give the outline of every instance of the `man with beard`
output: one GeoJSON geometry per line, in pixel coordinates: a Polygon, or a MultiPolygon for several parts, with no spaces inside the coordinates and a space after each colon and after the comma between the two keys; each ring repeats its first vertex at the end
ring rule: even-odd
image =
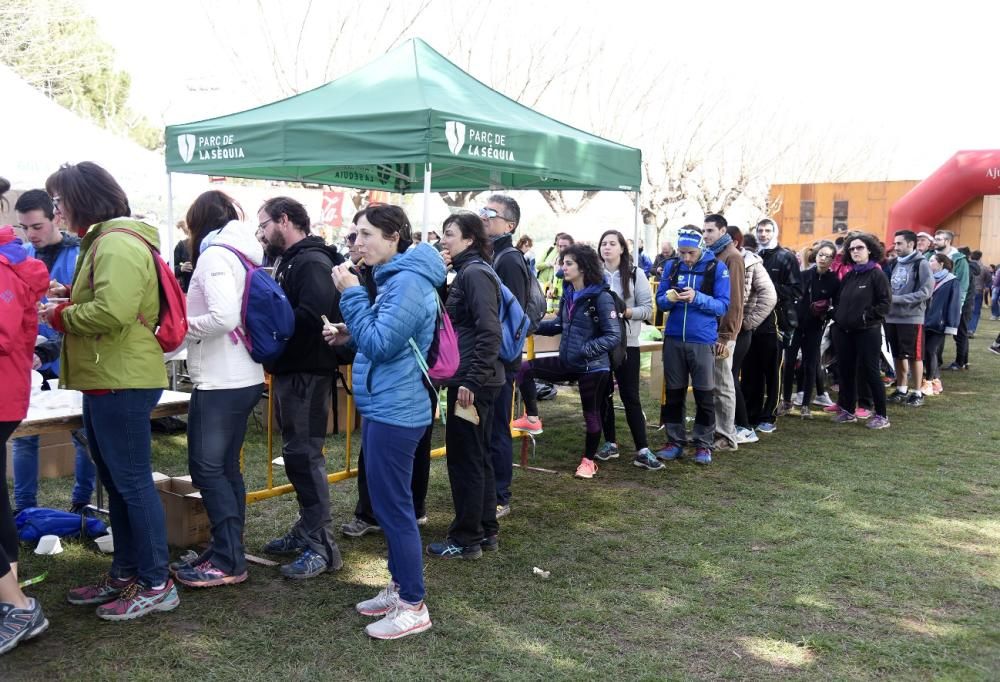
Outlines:
{"type": "Polygon", "coordinates": [[[917,250],[917,236],[911,230],[898,230],[894,236],[894,247],[898,257],[886,266],[892,296],[889,311],[885,320],[885,331],[894,360],[896,376],[896,389],[887,400],[891,403],[902,404],[912,407],[919,407],[924,403],[921,389],[923,374],[924,334],[923,324],[927,305],[933,293],[934,281],[928,261],[917,250]],[[914,391],[909,392],[908,373],[912,369],[914,391]]]}
{"type": "Polygon", "coordinates": [[[265,202],[257,214],[268,256],[278,260],[274,275],[294,311],[295,329],[282,355],[265,369],[272,375],[271,383],[282,437],[282,452],[286,474],[296,493],[299,505],[299,518],[288,533],[267,543],[264,551],[275,554],[299,555],[297,559],[280,568],[285,577],[297,579],[312,578],[326,571],[340,570],[343,563],[331,530],[331,511],[325,459],[322,452],[335,375],[339,364],[336,351],[323,340],[323,315],[333,322],[340,322],[339,296],[331,278],[331,269],[345,260],[320,237],[310,234],[310,219],[303,205],[289,197],[275,197],[265,202]]]}

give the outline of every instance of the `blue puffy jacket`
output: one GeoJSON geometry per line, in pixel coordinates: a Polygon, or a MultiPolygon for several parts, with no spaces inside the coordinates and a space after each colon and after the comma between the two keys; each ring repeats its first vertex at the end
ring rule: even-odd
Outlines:
{"type": "Polygon", "coordinates": [[[603,371],[610,369],[609,353],[619,342],[621,333],[613,298],[606,284],[588,286],[576,293],[571,284],[564,281],[559,316],[552,320],[543,321],[535,333],[546,336],[562,335],[560,342],[559,356],[562,363],[572,370],[580,372],[603,371]],[[593,322],[596,316],[598,323],[593,322]]]}
{"type": "Polygon", "coordinates": [[[713,289],[713,294],[709,296],[700,290],[709,263],[717,260],[711,249],[704,249],[700,260],[691,269],[681,260],[667,262],[656,294],[657,305],[670,313],[665,328],[665,335],[688,343],[715,344],[718,338],[718,318],[725,316],[730,300],[729,272],[724,262],[720,260],[716,262],[713,289]],[[671,274],[674,267],[679,267],[677,286],[681,288],[689,287],[697,291],[692,303],[670,302],[665,293],[670,287],[671,274]]]}
{"type": "Polygon", "coordinates": [[[429,425],[433,418],[424,378],[408,341],[412,337],[425,356],[432,342],[438,306],[437,288],[444,284],[446,271],[442,258],[432,246],[419,242],[414,248],[373,269],[377,292],[374,305],[369,304],[368,294],[363,286],[351,287],[343,292],[340,304],[342,315],[357,348],[353,369],[353,389],[356,406],[363,417],[372,421],[412,428],[429,425]]]}
{"type": "MultiPolygon", "coordinates": [[[[50,264],[44,256],[45,251],[55,247],[48,247],[44,249],[42,254],[37,253],[33,245],[27,244],[25,248],[29,256],[42,260],[49,270],[49,278],[67,286],[72,283],[80,248],[80,239],[74,236],[64,234],[54,261],[50,264]]],[[[61,335],[47,324],[40,322],[37,333],[51,340],[61,340],[61,335]]],[[[57,352],[56,357],[50,362],[43,364],[40,369],[43,373],[46,369],[56,376],[60,374],[59,357],[57,352]]],[[[43,298],[42,302],[47,302],[47,298],[43,298]]]]}

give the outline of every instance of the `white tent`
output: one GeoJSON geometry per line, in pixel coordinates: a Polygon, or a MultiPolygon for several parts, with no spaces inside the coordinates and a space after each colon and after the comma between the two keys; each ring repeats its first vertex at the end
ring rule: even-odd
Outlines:
{"type": "Polygon", "coordinates": [[[6,66],[0,65],[0,127],[3,137],[0,147],[0,176],[8,178],[14,190],[25,190],[44,187],[45,179],[62,164],[68,162],[92,161],[106,168],[125,189],[134,208],[157,207],[164,205],[163,174],[164,163],[162,154],[150,151],[125,138],[119,137],[65,109],[22,80],[6,66]]]}

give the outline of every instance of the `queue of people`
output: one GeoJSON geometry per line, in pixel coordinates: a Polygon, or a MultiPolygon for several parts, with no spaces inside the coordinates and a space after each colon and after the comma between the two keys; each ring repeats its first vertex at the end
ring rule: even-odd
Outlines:
{"type": "MultiPolygon", "coordinates": [[[[455,212],[423,242],[400,206],[374,205],[359,211],[346,231],[347,258],[314,233],[305,206],[287,196],[266,200],[249,227],[242,206],[221,191],[205,192],[188,209],[180,275],[186,275],[188,365],[193,386],[188,418],[188,464],[211,521],[211,544],[194,559],[169,563],[162,506],[152,481],[150,414],[166,384],[162,350],[154,332],[161,312],[155,253],[159,246],[157,229],[133,218],[125,192],[104,168],[88,162],[61,167],[40,191],[25,193],[16,208],[34,248],[25,250],[9,228],[0,229],[0,277],[11,294],[0,330],[0,362],[13,381],[0,411],[0,432],[5,443],[27,412],[29,369],[47,366],[63,387],[83,391],[83,432],[73,504],[86,507],[93,484],[90,461],[108,492],[116,549],[109,571],[67,594],[72,604],[94,606],[99,619],[129,620],[178,608],[180,586],[206,588],[243,583],[248,575],[243,544],[247,494],[238,460],[247,421],[269,378],[281,434],[283,463],[299,504],[296,522],[263,551],[290,558],[279,572],[299,581],[342,569],[344,561],[335,537],[323,446],[333,386],[341,365],[353,365],[351,390],[362,421],[357,508],[340,530],[346,538],[381,532],[386,539],[390,580],[382,591],[355,606],[359,615],[379,618],[365,628],[372,638],[395,639],[430,629],[423,558],[471,560],[500,548],[500,520],[512,513],[511,429],[534,435],[544,433],[535,379],[577,383],[583,420],[575,477],[588,481],[630,449],[634,466],[654,472],[687,455],[707,466],[716,452],[744,448],[777,429],[781,417],[813,418],[812,404],[830,413],[836,425],[865,421],[869,430],[889,429],[888,402],[920,408],[926,396],[941,393],[942,350],[947,335],[973,337],[975,325],[962,314],[968,297],[987,300],[987,281],[952,244],[954,234],[897,232],[890,254],[873,235],[852,231],[836,242],[819,241],[798,256],[780,245],[778,224],[765,218],[747,235],[718,214],[707,215],[702,226],[688,225],[651,261],[618,230],[605,230],[594,248],[562,232],[536,262],[530,238],[511,241],[521,222],[521,208],[511,196],[494,194],[479,212],[455,212]],[[281,356],[260,365],[245,340],[247,272],[269,261],[295,320],[281,356]],[[502,360],[504,300],[513,299],[524,314],[535,285],[548,297],[552,311],[534,333],[561,336],[558,353],[528,360],[502,360]],[[437,394],[446,389],[444,435],[454,514],[445,536],[424,546],[421,540],[437,394]],[[665,314],[663,356],[665,398],[659,418],[668,442],[653,450],[640,398],[640,331],[665,314]],[[448,379],[434,381],[429,372],[448,328],[454,329],[457,362],[448,379]],[[614,392],[623,404],[632,448],[627,448],[616,427],[614,392]],[[523,400],[524,414],[511,414],[515,387],[523,400]],[[693,421],[685,417],[689,386],[696,406],[693,421]],[[886,397],[883,372],[895,378],[892,394],[886,397]],[[61,222],[72,236],[61,236],[53,221],[61,222]]],[[[17,588],[17,540],[4,476],[0,476],[0,654],[47,628],[41,606],[17,588]]],[[[15,474],[15,503],[28,502],[30,487],[15,474]]],[[[967,339],[952,366],[968,368],[967,339]]],[[[31,443],[21,443],[23,459],[30,458],[31,443]]]]}

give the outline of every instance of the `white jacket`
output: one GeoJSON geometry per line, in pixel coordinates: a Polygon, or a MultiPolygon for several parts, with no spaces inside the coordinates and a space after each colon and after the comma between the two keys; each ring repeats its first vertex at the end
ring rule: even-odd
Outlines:
{"type": "MultiPolygon", "coordinates": [[[[234,342],[232,333],[241,323],[241,313],[245,284],[246,270],[238,257],[227,249],[210,245],[201,252],[190,282],[187,298],[187,309],[189,328],[187,340],[189,374],[195,387],[200,390],[212,390],[241,388],[263,383],[264,377],[262,366],[253,361],[243,342],[234,342]]],[[[215,236],[213,243],[229,245],[244,254],[253,264],[260,265],[263,259],[263,250],[250,227],[237,221],[231,221],[215,236]]]]}

